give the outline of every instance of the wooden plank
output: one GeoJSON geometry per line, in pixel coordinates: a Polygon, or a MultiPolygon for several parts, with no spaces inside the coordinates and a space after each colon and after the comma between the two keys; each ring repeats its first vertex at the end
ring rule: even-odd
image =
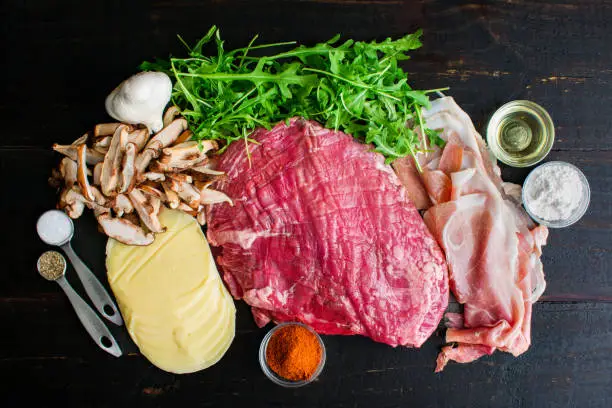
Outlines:
{"type": "MultiPolygon", "coordinates": [[[[553,231],[543,257],[548,283],[547,296],[582,293],[611,293],[612,141],[608,134],[612,126],[612,54],[608,52],[611,35],[612,2],[608,0],[515,1],[499,0],[471,3],[458,0],[382,0],[154,1],[147,3],[8,1],[1,10],[5,64],[11,69],[0,110],[7,123],[0,145],[0,169],[5,183],[0,208],[5,218],[4,263],[0,277],[0,319],[4,324],[0,362],[2,406],[32,405],[44,396],[44,406],[59,403],[86,406],[135,405],[260,406],[368,406],[470,407],[501,406],[526,407],[612,407],[612,304],[539,304],[534,307],[533,347],[519,359],[500,352],[467,366],[450,365],[441,376],[432,373],[441,338],[435,336],[420,350],[392,349],[364,338],[326,337],[328,364],[323,376],[312,386],[297,390],[283,390],[268,382],[259,370],[255,354],[265,330],[256,329],[246,304],[238,302],[237,340],[220,364],[195,375],[179,376],[162,372],[141,358],[123,330],[115,330],[128,355],[117,360],[98,350],[85,333],[58,287],[36,276],[35,259],[46,247],[34,234],[35,217],[55,204],[55,193],[45,185],[47,176],[59,157],[47,149],[53,142],[70,142],[94,124],[107,119],[102,106],[106,94],[146,59],[184,53],[175,33],[193,43],[213,23],[221,26],[229,47],[242,45],[258,32],[263,42],[293,39],[308,43],[324,40],[339,32],[357,39],[385,38],[424,28],[424,45],[405,66],[415,88],[448,87],[481,130],[494,110],[508,100],[522,98],[536,101],[548,109],[556,122],[557,141],[549,158],[570,161],[584,170],[592,186],[592,204],[585,218],[573,228],[553,231]]],[[[75,248],[100,277],[104,278],[104,237],[97,232],[94,219],[88,214],[76,224],[75,248]]],[[[529,171],[503,167],[504,178],[520,183],[529,171]]],[[[84,293],[71,269],[67,277],[84,293]]]]}
{"type": "MultiPolygon", "coordinates": [[[[548,284],[546,294],[550,296],[565,294],[596,294],[612,296],[612,276],[610,272],[612,264],[612,208],[609,203],[612,199],[612,154],[608,152],[553,151],[546,160],[558,160],[570,162],[582,169],[590,183],[591,195],[591,204],[584,217],[575,225],[562,229],[551,229],[548,244],[544,247],[542,259],[548,284]]],[[[529,169],[514,169],[504,166],[502,173],[505,180],[521,183],[528,173],[529,169]]]]}
{"type": "Polygon", "coordinates": [[[53,141],[70,142],[96,123],[108,119],[103,109],[103,100],[113,87],[134,71],[141,60],[186,53],[174,34],[180,34],[191,44],[213,24],[221,26],[230,47],[245,44],[255,33],[260,33],[262,42],[294,39],[309,43],[324,40],[339,32],[358,39],[383,38],[390,35],[397,36],[420,27],[424,29],[424,46],[406,66],[416,87],[447,86],[477,123],[482,125],[495,109],[508,100],[522,98],[534,100],[549,109],[556,122],[558,133],[557,149],[612,149],[612,139],[605,137],[612,124],[612,117],[604,110],[612,101],[612,54],[603,52],[612,36],[605,23],[612,18],[612,7],[606,7],[604,2],[517,2],[495,1],[482,5],[451,1],[377,1],[350,3],[331,1],[277,1],[259,2],[225,1],[221,2],[157,1],[141,8],[119,8],[112,5],[76,3],[70,6],[49,7],[42,2],[9,2],[7,13],[20,13],[24,18],[7,20],[7,61],[19,61],[19,69],[14,71],[7,85],[7,96],[0,106],[1,116],[14,118],[1,143],[5,145],[47,146],[53,141]],[[37,120],[37,128],[27,132],[22,129],[34,113],[37,120]],[[44,91],[22,92],[33,84],[44,84],[44,91]],[[98,19],[116,21],[110,31],[98,19]],[[240,6],[240,18],[226,11],[240,6]],[[151,30],[135,30],[134,27],[151,27],[151,30]]]}
{"type": "Polygon", "coordinates": [[[435,359],[441,339],[434,336],[419,350],[400,348],[394,349],[362,337],[325,336],[328,357],[325,370],[319,379],[309,387],[295,390],[283,389],[273,384],[261,373],[256,357],[259,344],[267,330],[255,330],[249,313],[241,301],[238,310],[238,332],[233,345],[220,363],[204,371],[190,375],[174,375],[157,370],[136,353],[117,359],[98,351],[63,302],[16,303],[10,306],[0,302],[0,319],[11,327],[24,327],[16,320],[28,320],[28,333],[10,332],[4,335],[3,348],[0,352],[0,369],[4,378],[0,396],[6,406],[29,405],[40,395],[45,395],[45,404],[51,406],[58,402],[95,406],[135,404],[217,406],[286,406],[309,407],[319,405],[343,407],[400,406],[437,407],[478,407],[482,406],[545,407],[573,406],[606,408],[612,404],[612,359],[612,305],[536,305],[534,311],[533,346],[518,359],[500,351],[469,365],[450,364],[442,374],[433,374],[435,359]],[[36,393],[31,392],[32,384],[36,384],[36,393]]]}

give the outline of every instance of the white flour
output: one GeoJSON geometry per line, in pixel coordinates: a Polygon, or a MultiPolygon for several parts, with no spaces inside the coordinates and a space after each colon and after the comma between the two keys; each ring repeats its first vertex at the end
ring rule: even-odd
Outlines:
{"type": "Polygon", "coordinates": [[[560,164],[542,167],[532,175],[526,191],[526,204],[534,216],[549,221],[558,221],[568,219],[579,206],[583,197],[583,185],[579,173],[571,167],[560,164]]]}

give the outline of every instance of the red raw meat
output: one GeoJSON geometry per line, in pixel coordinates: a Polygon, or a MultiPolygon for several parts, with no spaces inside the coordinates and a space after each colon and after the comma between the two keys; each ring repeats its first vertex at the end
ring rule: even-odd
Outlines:
{"type": "Polygon", "coordinates": [[[227,172],[227,178],[214,187],[232,197],[235,206],[215,205],[208,213],[208,239],[213,245],[222,247],[218,261],[225,281],[234,297],[244,299],[250,306],[259,327],[271,321],[300,321],[310,325],[319,333],[348,335],[359,334],[390,345],[420,346],[437,327],[448,302],[447,266],[440,248],[428,230],[391,167],[385,164],[383,157],[344,133],[327,130],[314,122],[292,119],[289,125],[282,123],[270,131],[258,130],[251,136],[261,144],[249,144],[250,164],[244,143],[234,142],[219,160],[219,170],[227,172]]]}

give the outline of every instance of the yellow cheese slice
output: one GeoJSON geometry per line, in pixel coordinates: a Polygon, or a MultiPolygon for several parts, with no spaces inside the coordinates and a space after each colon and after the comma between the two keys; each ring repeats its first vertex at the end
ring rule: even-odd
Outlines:
{"type": "Polygon", "coordinates": [[[209,247],[198,223],[191,216],[175,210],[163,210],[160,215],[161,224],[167,227],[166,233],[158,234],[151,245],[143,247],[125,245],[113,239],[108,240],[106,262],[108,278],[131,337],[143,355],[159,368],[174,373],[190,373],[206,368],[216,363],[225,353],[233,340],[235,332],[235,306],[218,273],[209,247]]]}

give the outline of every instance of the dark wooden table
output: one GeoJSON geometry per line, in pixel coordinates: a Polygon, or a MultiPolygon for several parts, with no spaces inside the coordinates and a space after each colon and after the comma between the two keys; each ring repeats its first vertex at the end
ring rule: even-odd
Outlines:
{"type": "MultiPolygon", "coordinates": [[[[3,128],[0,138],[0,166],[3,182],[0,214],[4,221],[0,275],[0,407],[66,404],[70,406],[183,406],[490,407],[612,407],[612,304],[583,300],[589,295],[611,298],[612,287],[612,4],[609,0],[513,1],[406,0],[198,1],[25,1],[7,0],[1,10],[4,94],[0,106],[3,128]],[[575,227],[552,231],[543,258],[548,284],[545,300],[534,307],[532,348],[518,359],[500,352],[469,365],[451,364],[441,375],[432,373],[441,338],[435,335],[419,350],[391,348],[360,337],[325,337],[329,359],[322,377],[309,387],[292,391],[270,384],[258,368],[257,349],[265,331],[257,329],[245,304],[238,302],[237,336],[228,354],[216,366],[193,375],[173,375],[158,370],[141,357],[122,331],[116,331],[129,354],[117,360],[96,348],[84,331],[60,288],[39,278],[34,267],[38,255],[48,248],[35,237],[35,219],[55,203],[54,193],[45,182],[58,157],[49,148],[53,142],[69,142],[106,117],[103,104],[106,94],[123,79],[135,72],[140,61],[182,51],[176,33],[192,43],[213,24],[220,25],[230,46],[242,45],[256,33],[266,42],[293,39],[308,43],[329,38],[338,32],[357,39],[385,38],[423,28],[425,45],[405,66],[415,87],[438,88],[446,85],[481,130],[489,115],[504,102],[522,97],[546,106],[556,123],[557,139],[549,159],[566,160],[582,168],[591,183],[592,201],[588,213],[575,227]],[[568,294],[578,295],[576,302],[558,302],[568,294]]],[[[78,220],[74,247],[100,276],[104,276],[104,237],[97,232],[92,216],[78,220]]],[[[505,178],[520,183],[529,170],[503,169],[505,178]]],[[[82,294],[72,269],[67,275],[82,294]]]]}

